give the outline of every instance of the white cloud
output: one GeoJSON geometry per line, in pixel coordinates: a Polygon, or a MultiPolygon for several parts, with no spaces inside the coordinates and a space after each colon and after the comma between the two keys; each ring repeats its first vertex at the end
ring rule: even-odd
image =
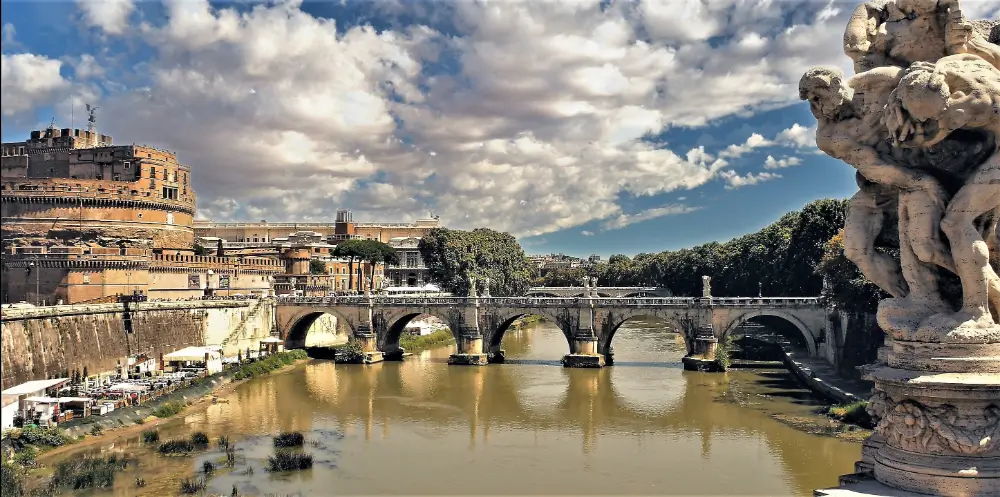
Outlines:
{"type": "Polygon", "coordinates": [[[775,139],[776,142],[786,145],[802,148],[816,148],[816,126],[808,127],[795,123],[790,127],[780,132],[775,139]]]}
{"type": "Polygon", "coordinates": [[[787,157],[780,159],[776,159],[772,156],[768,155],[764,163],[764,169],[781,169],[796,166],[801,164],[801,160],[796,157],[787,157]]]}
{"type": "Polygon", "coordinates": [[[606,230],[611,230],[623,228],[629,225],[654,219],[666,216],[684,214],[696,211],[700,209],[700,207],[675,204],[650,209],[633,214],[621,214],[605,222],[602,227],[606,230]]]}
{"type": "Polygon", "coordinates": [[[82,54],[74,67],[74,74],[76,79],[80,80],[84,79],[100,77],[104,75],[104,70],[95,58],[95,57],[89,54],[82,54]]]}
{"type": "Polygon", "coordinates": [[[726,189],[735,189],[743,187],[755,185],[767,181],[782,178],[782,176],[774,173],[765,172],[755,173],[751,173],[741,176],[733,170],[726,170],[719,174],[726,184],[726,189]]]}
{"type": "Polygon", "coordinates": [[[595,233],[591,231],[585,230],[584,230],[580,232],[581,235],[586,236],[593,236],[595,233]]]}
{"type": "Polygon", "coordinates": [[[719,154],[719,158],[738,158],[751,151],[758,148],[772,146],[774,143],[757,133],[753,133],[742,145],[731,145],[724,151],[719,154]]]}
{"type": "Polygon", "coordinates": [[[75,0],[83,13],[83,18],[87,25],[100,28],[106,33],[116,35],[122,34],[128,29],[134,28],[128,19],[135,7],[132,0],[75,0]]]}
{"type": "MultiPolygon", "coordinates": [[[[840,47],[847,12],[828,7],[818,23],[821,6],[806,2],[739,1],[614,3],[602,6],[601,2],[451,2],[448,11],[457,32],[446,35],[417,24],[379,32],[365,27],[349,28],[303,13],[295,0],[235,10],[195,0],[168,2],[163,24],[142,23],[136,33],[151,45],[155,56],[122,78],[149,76],[148,88],[128,93],[112,92],[101,101],[102,127],[119,141],[148,141],[175,151],[194,171],[202,217],[328,220],[339,207],[355,208],[358,219],[408,219],[433,209],[446,225],[459,228],[487,225],[519,235],[536,235],[598,221],[622,226],[654,217],[659,211],[625,215],[617,199],[622,195],[647,196],[695,189],[717,178],[741,186],[773,177],[723,172],[732,160],[761,147],[800,146],[794,126],[771,141],[758,134],[728,149],[653,146],[641,139],[676,126],[702,126],[721,119],[798,102],[797,78],[812,65],[849,64],[840,47]],[[441,65],[458,69],[442,75],[441,65]]],[[[81,3],[85,22],[113,33],[118,19],[131,17],[130,3],[81,3]]],[[[409,2],[397,2],[394,14],[421,7],[409,2]]],[[[81,60],[77,75],[95,73],[81,60]]]]}
{"type": "Polygon", "coordinates": [[[3,102],[2,111],[3,116],[11,116],[50,102],[56,92],[67,89],[70,83],[62,77],[60,73],[62,62],[42,56],[31,54],[22,53],[10,55],[3,53],[1,66],[2,76],[0,80],[0,98],[3,102]]]}

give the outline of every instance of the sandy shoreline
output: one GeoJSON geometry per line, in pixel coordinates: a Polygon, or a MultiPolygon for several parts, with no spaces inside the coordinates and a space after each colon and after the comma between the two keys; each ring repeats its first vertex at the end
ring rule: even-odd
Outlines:
{"type": "MultiPolygon", "coordinates": [[[[200,411],[213,404],[212,399],[223,399],[231,395],[237,387],[255,378],[236,380],[225,383],[209,393],[202,396],[187,406],[179,413],[173,416],[165,418],[158,418],[151,416],[142,424],[133,424],[112,429],[108,429],[96,436],[88,435],[84,438],[39,454],[37,458],[38,463],[43,463],[62,454],[134,436],[139,433],[149,430],[184,415],[200,411]]],[[[272,375],[287,372],[310,360],[311,359],[302,359],[267,374],[272,375]]]]}

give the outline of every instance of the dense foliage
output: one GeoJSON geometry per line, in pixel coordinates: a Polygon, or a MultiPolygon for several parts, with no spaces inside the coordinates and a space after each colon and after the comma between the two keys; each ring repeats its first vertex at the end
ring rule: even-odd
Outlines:
{"type": "Polygon", "coordinates": [[[311,259],[309,262],[309,273],[315,275],[319,275],[326,274],[326,265],[323,261],[316,259],[311,259]]]}
{"type": "Polygon", "coordinates": [[[298,360],[305,359],[308,357],[304,350],[298,349],[289,351],[275,353],[262,360],[257,361],[239,366],[232,379],[239,380],[248,379],[263,375],[291,364],[298,360]]]}
{"type": "MultiPolygon", "coordinates": [[[[809,203],[802,211],[789,213],[776,222],[758,231],[724,243],[712,242],[691,248],[652,254],[644,253],[631,258],[621,254],[611,256],[607,262],[595,265],[588,274],[597,277],[600,286],[656,286],[668,288],[677,296],[701,296],[703,275],[712,276],[713,295],[718,297],[755,296],[759,292],[766,296],[818,296],[823,289],[823,275],[815,272],[826,251],[827,243],[843,228],[847,201],[826,199],[809,203]]],[[[546,286],[577,286],[584,274],[583,270],[568,269],[552,271],[539,281],[546,286]]]]}
{"type": "Polygon", "coordinates": [[[369,262],[368,288],[374,290],[374,282],[375,268],[377,264],[394,265],[399,264],[398,256],[393,248],[383,242],[372,240],[351,239],[338,244],[332,253],[334,257],[344,258],[348,259],[349,267],[349,287],[353,288],[354,274],[354,262],[369,262]]]}
{"type": "Polygon", "coordinates": [[[826,278],[827,284],[825,295],[834,304],[842,310],[850,312],[863,312],[874,313],[877,309],[878,300],[889,296],[863,276],[855,264],[848,260],[844,254],[844,234],[842,230],[828,241],[825,247],[823,256],[817,268],[818,273],[826,278]]]}
{"type": "Polygon", "coordinates": [[[531,285],[535,271],[516,239],[509,234],[481,228],[470,231],[452,230],[444,228],[435,228],[425,234],[420,243],[420,251],[431,276],[444,290],[459,295],[466,295],[469,291],[469,277],[474,277],[481,286],[485,278],[490,278],[490,291],[493,296],[510,296],[523,295],[531,285]]]}

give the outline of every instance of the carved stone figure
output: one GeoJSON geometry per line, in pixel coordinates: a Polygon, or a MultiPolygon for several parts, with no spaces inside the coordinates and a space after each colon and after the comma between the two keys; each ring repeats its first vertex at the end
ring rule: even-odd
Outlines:
{"type": "Polygon", "coordinates": [[[468,276],[469,287],[468,296],[471,297],[478,297],[477,290],[477,286],[476,288],[477,282],[474,276],[468,276]]]}
{"type": "Polygon", "coordinates": [[[483,296],[485,297],[489,297],[490,295],[490,285],[491,281],[489,277],[485,277],[483,280],[483,296]]]}
{"type": "MultiPolygon", "coordinates": [[[[977,55],[961,54],[945,57],[934,63],[918,63],[911,66],[902,80],[888,109],[887,121],[896,141],[906,146],[930,146],[940,142],[955,131],[964,128],[982,128],[996,135],[1000,132],[1000,70],[977,55]],[[932,137],[925,123],[932,123],[937,130],[932,137]]],[[[995,145],[992,156],[977,168],[950,202],[941,226],[950,241],[952,254],[959,262],[957,272],[962,281],[963,305],[959,312],[936,324],[946,332],[957,326],[987,329],[1000,336],[1000,330],[990,311],[1000,312],[1000,279],[990,264],[989,249],[976,219],[1000,209],[1000,150],[995,145]]]]}
{"type": "Polygon", "coordinates": [[[703,298],[711,298],[711,277],[707,276],[702,276],[703,286],[703,298]]]}
{"type": "MultiPolygon", "coordinates": [[[[1000,216],[1000,58],[998,22],[965,20],[958,0],[879,0],[860,5],[853,13],[844,34],[844,51],[854,62],[856,74],[848,78],[835,69],[814,68],[800,79],[799,97],[808,101],[817,122],[818,148],[857,169],[859,192],[851,201],[845,233],[845,252],[867,277],[893,296],[879,303],[878,322],[887,335],[879,363],[863,368],[876,387],[867,409],[878,427],[866,444],[858,478],[874,477],[878,484],[919,493],[971,496],[1000,495],[1000,426],[1000,295],[998,223],[1000,216]],[[899,260],[876,250],[876,239],[895,224],[898,235],[899,260]],[[959,278],[961,294],[952,293],[953,274],[959,278]]],[[[883,491],[869,485],[857,495],[883,491]]]]}

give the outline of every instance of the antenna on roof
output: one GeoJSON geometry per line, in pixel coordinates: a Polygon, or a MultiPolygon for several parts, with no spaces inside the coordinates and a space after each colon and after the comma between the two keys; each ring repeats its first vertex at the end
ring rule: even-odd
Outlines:
{"type": "Polygon", "coordinates": [[[50,123],[49,129],[55,129],[56,125],[55,123],[56,123],[54,116],[53,116],[50,123]]]}

